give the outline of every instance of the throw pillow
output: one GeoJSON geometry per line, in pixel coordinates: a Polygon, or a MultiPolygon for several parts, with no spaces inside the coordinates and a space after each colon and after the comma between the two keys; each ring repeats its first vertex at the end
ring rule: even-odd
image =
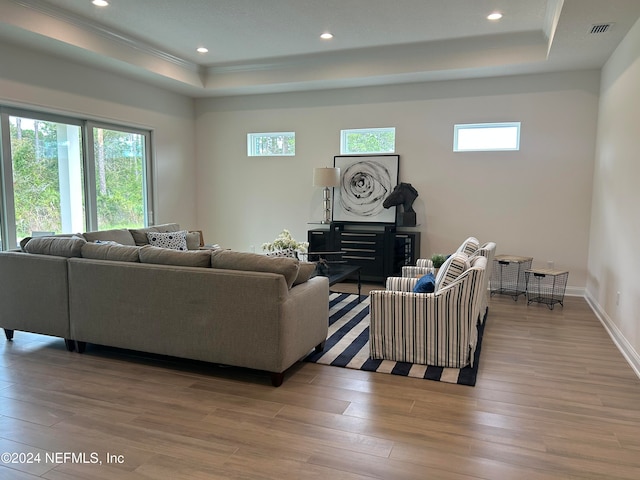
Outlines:
{"type": "Polygon", "coordinates": [[[447,286],[453,282],[470,267],[468,256],[463,253],[453,253],[445,262],[440,269],[436,278],[436,291],[447,286]]]}
{"type": "Polygon", "coordinates": [[[414,293],[433,293],[435,290],[435,277],[433,273],[428,273],[420,278],[416,284],[413,289],[414,293]]]}
{"type": "Polygon", "coordinates": [[[188,231],[184,230],[174,232],[168,232],[164,233],[160,232],[147,232],[147,237],[150,245],[163,248],[185,251],[188,250],[186,236],[188,231]]]}
{"type": "Polygon", "coordinates": [[[95,242],[96,240],[107,241],[113,241],[123,245],[135,246],[135,241],[128,229],[113,229],[111,230],[105,230],[90,232],[84,232],[83,237],[89,242],[95,242]]]}
{"type": "Polygon", "coordinates": [[[298,258],[296,250],[292,248],[288,248],[286,249],[269,252],[266,253],[267,256],[282,257],[298,258]]]}
{"type": "Polygon", "coordinates": [[[316,264],[315,262],[299,262],[299,268],[297,276],[293,284],[294,286],[303,283],[307,282],[313,273],[315,272],[316,264]]]}

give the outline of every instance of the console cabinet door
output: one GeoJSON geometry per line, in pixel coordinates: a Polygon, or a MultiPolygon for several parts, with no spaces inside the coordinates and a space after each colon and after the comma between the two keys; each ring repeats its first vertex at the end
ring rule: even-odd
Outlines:
{"type": "Polygon", "coordinates": [[[339,249],[344,252],[343,259],[347,264],[361,266],[361,278],[366,280],[383,281],[385,276],[384,259],[385,236],[383,232],[353,232],[341,231],[339,234],[339,249]]]}

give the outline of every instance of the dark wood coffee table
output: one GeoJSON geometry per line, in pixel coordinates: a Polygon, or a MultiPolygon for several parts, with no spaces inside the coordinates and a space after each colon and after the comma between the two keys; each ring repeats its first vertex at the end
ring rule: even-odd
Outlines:
{"type": "Polygon", "coordinates": [[[332,286],[347,279],[352,278],[357,274],[358,290],[358,302],[360,302],[361,289],[360,266],[356,266],[340,263],[329,263],[327,272],[321,272],[316,269],[316,276],[326,276],[329,280],[329,286],[332,286]]]}

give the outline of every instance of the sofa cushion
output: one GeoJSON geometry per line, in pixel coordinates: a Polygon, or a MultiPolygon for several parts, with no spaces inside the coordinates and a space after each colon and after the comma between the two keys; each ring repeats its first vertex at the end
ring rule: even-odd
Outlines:
{"type": "Polygon", "coordinates": [[[431,293],[435,291],[435,277],[433,273],[428,273],[420,278],[414,287],[413,290],[414,293],[431,293]]]}
{"type": "Polygon", "coordinates": [[[218,249],[211,251],[211,265],[215,268],[236,270],[266,272],[279,274],[283,275],[287,284],[288,288],[291,288],[298,275],[299,267],[299,260],[287,257],[273,257],[252,253],[218,249]]]}
{"type": "Polygon", "coordinates": [[[115,245],[106,243],[94,242],[88,242],[83,245],[81,253],[83,258],[117,261],[132,262],[139,262],[139,256],[138,252],[140,247],[127,245],[115,245]]]}
{"type": "Polygon", "coordinates": [[[150,245],[145,245],[139,249],[139,257],[141,263],[145,263],[169,265],[181,266],[202,267],[211,267],[211,258],[209,250],[182,251],[163,248],[150,245]]]}
{"type": "Polygon", "coordinates": [[[316,262],[299,262],[299,268],[298,273],[293,285],[297,285],[308,281],[311,276],[314,272],[316,268],[316,262]]]}
{"type": "Polygon", "coordinates": [[[140,246],[149,244],[147,236],[147,232],[159,232],[163,233],[176,231],[180,230],[179,224],[173,223],[168,224],[163,224],[144,228],[134,229],[128,229],[134,239],[136,245],[140,246]]]}
{"type": "Polygon", "coordinates": [[[30,239],[25,245],[24,250],[28,253],[50,255],[65,257],[81,257],[81,247],[87,243],[84,239],[76,237],[36,237],[30,239]]]}
{"type": "Polygon", "coordinates": [[[163,248],[183,251],[187,250],[186,230],[180,230],[182,231],[170,232],[147,232],[147,237],[150,245],[163,248]]]}
{"type": "Polygon", "coordinates": [[[111,241],[123,245],[135,246],[135,242],[129,230],[125,229],[113,229],[111,230],[105,230],[89,232],[85,232],[83,235],[87,242],[104,241],[111,241]]]}
{"type": "Polygon", "coordinates": [[[441,267],[436,278],[435,291],[445,287],[454,281],[470,267],[468,256],[463,253],[455,253],[449,257],[441,267]]]}

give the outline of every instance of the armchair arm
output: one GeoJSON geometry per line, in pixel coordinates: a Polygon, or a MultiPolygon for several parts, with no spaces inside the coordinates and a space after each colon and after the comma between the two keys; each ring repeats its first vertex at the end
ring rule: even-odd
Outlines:
{"type": "Polygon", "coordinates": [[[433,268],[433,263],[431,259],[424,259],[420,258],[422,259],[417,259],[416,264],[417,267],[428,268],[433,268]]]}
{"type": "Polygon", "coordinates": [[[406,266],[402,266],[402,277],[420,277],[429,273],[435,273],[435,269],[432,267],[407,266],[406,266]]]}
{"type": "Polygon", "coordinates": [[[419,279],[416,277],[388,277],[386,281],[386,289],[391,291],[408,292],[413,292],[413,288],[414,288],[419,279]]]}

